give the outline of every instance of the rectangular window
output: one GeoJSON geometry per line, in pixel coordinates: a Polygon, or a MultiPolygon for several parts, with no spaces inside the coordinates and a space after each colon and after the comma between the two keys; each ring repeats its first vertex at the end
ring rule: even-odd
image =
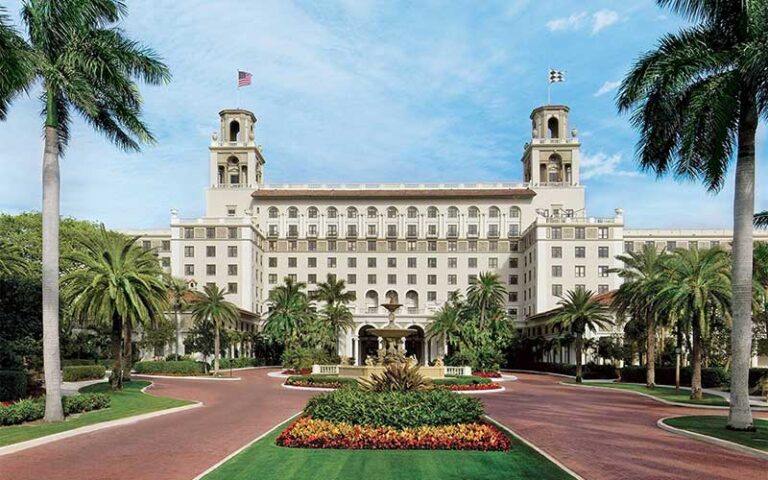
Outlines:
{"type": "Polygon", "coordinates": [[[634,242],[632,241],[625,241],[624,244],[624,251],[629,253],[634,252],[634,242]]]}
{"type": "Polygon", "coordinates": [[[367,260],[367,264],[368,268],[376,268],[376,263],[377,265],[376,259],[377,261],[376,257],[368,257],[367,260]]]}
{"type": "Polygon", "coordinates": [[[578,240],[582,240],[586,239],[586,231],[585,227],[576,227],[575,230],[575,238],[578,240]]]}
{"type": "Polygon", "coordinates": [[[585,247],[581,246],[577,246],[576,248],[575,246],[575,258],[585,258],[586,255],[585,254],[586,250],[585,247]]]}
{"type": "Polygon", "coordinates": [[[471,252],[477,252],[477,241],[468,241],[468,251],[471,252]]]}
{"type": "Polygon", "coordinates": [[[601,258],[609,258],[609,247],[605,246],[601,246],[599,247],[598,248],[598,257],[601,258]]]}
{"type": "Polygon", "coordinates": [[[368,285],[369,284],[373,285],[376,284],[376,275],[374,274],[369,274],[367,277],[368,281],[368,285]]]}
{"type": "Polygon", "coordinates": [[[291,273],[286,276],[292,281],[295,282],[297,281],[297,274],[293,273],[291,273]]]}
{"type": "Polygon", "coordinates": [[[317,258],[315,257],[308,257],[307,262],[307,267],[310,268],[316,268],[317,266],[317,258]]]}
{"type": "Polygon", "coordinates": [[[327,236],[332,237],[336,237],[338,233],[337,226],[338,225],[328,225],[327,228],[327,236]]]}
{"type": "Polygon", "coordinates": [[[396,268],[397,266],[397,258],[393,257],[388,257],[387,260],[387,264],[388,268],[396,268]]]}
{"type": "Polygon", "coordinates": [[[397,284],[397,276],[394,274],[388,274],[387,277],[387,282],[389,285],[393,285],[397,284]]]}
{"type": "Polygon", "coordinates": [[[448,225],[447,234],[448,237],[454,237],[458,236],[458,225],[453,224],[449,224],[451,225],[448,225]]]}
{"type": "Polygon", "coordinates": [[[238,291],[238,284],[235,282],[230,282],[226,285],[228,285],[227,289],[229,294],[236,294],[238,291]]]}
{"type": "Polygon", "coordinates": [[[215,239],[215,228],[213,227],[206,227],[205,231],[206,233],[206,239],[215,239]]]}
{"type": "Polygon", "coordinates": [[[268,228],[268,235],[271,236],[278,236],[278,225],[269,225],[268,228]]]}
{"type": "Polygon", "coordinates": [[[488,225],[488,236],[491,237],[498,237],[499,235],[499,230],[498,225],[494,224],[490,225],[488,225]]]}
{"type": "Polygon", "coordinates": [[[430,268],[437,268],[437,258],[433,257],[429,257],[427,260],[427,267],[430,268]]]}
{"type": "Polygon", "coordinates": [[[228,275],[233,276],[237,275],[238,273],[238,265],[236,264],[229,264],[228,267],[228,275]]]}
{"type": "Polygon", "coordinates": [[[428,225],[428,235],[431,236],[436,236],[437,234],[437,225],[428,225]]]}
{"type": "Polygon", "coordinates": [[[388,241],[387,243],[389,252],[395,252],[397,249],[397,242],[395,241],[388,241]]]}
{"type": "Polygon", "coordinates": [[[608,292],[609,290],[609,285],[605,284],[599,284],[598,287],[598,294],[603,294],[608,292]]]}
{"type": "Polygon", "coordinates": [[[455,241],[448,241],[448,251],[451,252],[456,252],[457,250],[457,242],[455,241]]]}
{"type": "Polygon", "coordinates": [[[207,264],[206,267],[206,274],[210,276],[215,275],[216,275],[216,265],[214,264],[207,264]]]}
{"type": "Polygon", "coordinates": [[[289,257],[288,260],[288,267],[291,268],[297,268],[297,257],[289,257]]]}
{"type": "Polygon", "coordinates": [[[347,260],[347,264],[348,268],[356,268],[357,266],[357,258],[355,257],[349,257],[347,260]]]}
{"type": "Polygon", "coordinates": [[[194,275],[194,265],[192,264],[185,264],[184,267],[184,274],[188,276],[194,275]]]}
{"type": "Polygon", "coordinates": [[[317,225],[315,224],[311,224],[307,226],[307,234],[310,236],[316,236],[317,234],[317,225]]]}
{"type": "Polygon", "coordinates": [[[552,268],[552,276],[555,277],[562,277],[562,266],[560,265],[553,265],[552,268]]]}
{"type": "Polygon", "coordinates": [[[428,241],[427,247],[428,245],[428,251],[433,252],[437,251],[437,242],[435,241],[428,241]]]}
{"type": "Polygon", "coordinates": [[[164,240],[162,242],[161,250],[165,252],[170,251],[170,241],[164,240]]]}
{"type": "Polygon", "coordinates": [[[347,225],[347,236],[352,237],[356,237],[357,235],[357,225],[347,225]]]}
{"type": "Polygon", "coordinates": [[[598,276],[601,277],[608,277],[609,275],[609,267],[604,265],[600,265],[599,267],[598,265],[598,276]]]}
{"type": "Polygon", "coordinates": [[[550,230],[550,238],[553,239],[562,239],[562,228],[560,227],[551,227],[550,230]]]}
{"type": "Polygon", "coordinates": [[[367,233],[369,236],[373,236],[377,235],[377,226],[374,224],[372,224],[367,226],[367,233]]]}
{"type": "Polygon", "coordinates": [[[194,256],[194,246],[185,246],[184,249],[184,257],[189,258],[195,257],[194,256]]]}
{"type": "Polygon", "coordinates": [[[598,238],[601,239],[608,239],[609,237],[609,228],[607,227],[599,227],[598,230],[598,238]]]}
{"type": "Polygon", "coordinates": [[[193,239],[194,237],[194,228],[189,227],[185,227],[184,230],[184,238],[187,239],[193,239]]]}
{"type": "Polygon", "coordinates": [[[498,268],[498,258],[496,257],[490,257],[492,258],[488,258],[488,268],[498,268]]]}
{"type": "Polygon", "coordinates": [[[206,256],[209,257],[215,257],[216,255],[216,247],[214,246],[206,246],[206,256]]]}
{"type": "Polygon", "coordinates": [[[228,238],[231,239],[237,239],[238,237],[238,229],[235,227],[228,227],[228,238]]]}
{"type": "Polygon", "coordinates": [[[512,285],[518,285],[519,281],[518,275],[510,275],[509,278],[509,284],[512,285]]]}
{"type": "Polygon", "coordinates": [[[477,268],[477,258],[475,257],[469,257],[468,260],[468,268],[477,268]]]}
{"type": "Polygon", "coordinates": [[[355,241],[348,241],[347,244],[347,250],[352,252],[357,251],[357,242],[355,241]]]}
{"type": "Polygon", "coordinates": [[[161,263],[163,267],[169,267],[170,265],[170,258],[166,257],[164,257],[161,259],[161,263]]]}
{"type": "Polygon", "coordinates": [[[470,285],[474,284],[477,280],[477,275],[475,274],[469,274],[468,277],[468,282],[470,285]]]}
{"type": "Polygon", "coordinates": [[[457,275],[453,274],[449,274],[448,277],[448,284],[451,285],[457,285],[457,275]]]}
{"type": "Polygon", "coordinates": [[[427,276],[427,281],[428,285],[436,285],[437,283],[437,275],[432,274],[427,276]]]}
{"type": "Polygon", "coordinates": [[[395,225],[387,225],[387,236],[390,237],[396,237],[397,235],[397,226],[395,225]]]}
{"type": "Polygon", "coordinates": [[[330,252],[335,252],[337,249],[337,242],[334,240],[329,240],[327,243],[327,250],[330,252]]]}
{"type": "Polygon", "coordinates": [[[448,257],[448,268],[452,268],[453,269],[457,268],[457,257],[448,257]]]}
{"type": "Polygon", "coordinates": [[[228,246],[228,257],[231,258],[236,258],[238,255],[238,247],[236,246],[228,246]]]}
{"type": "Polygon", "coordinates": [[[337,266],[337,261],[336,257],[328,257],[327,260],[327,267],[330,268],[336,268],[337,266]]]}
{"type": "Polygon", "coordinates": [[[576,284],[575,286],[575,290],[578,291],[582,292],[586,290],[586,286],[583,284],[576,284]]]}
{"type": "Polygon", "coordinates": [[[586,267],[582,265],[579,265],[575,266],[575,275],[577,278],[581,278],[586,276],[586,267]]]}
{"type": "Polygon", "coordinates": [[[512,302],[513,303],[518,301],[518,292],[514,291],[510,291],[509,293],[508,291],[508,302],[512,302]]]}
{"type": "Polygon", "coordinates": [[[276,257],[269,257],[268,262],[268,266],[271,268],[276,268],[278,265],[278,258],[276,257]]]}
{"type": "Polygon", "coordinates": [[[563,286],[560,284],[553,284],[552,287],[552,295],[558,297],[562,296],[563,292],[563,286]]]}
{"type": "Polygon", "coordinates": [[[288,236],[293,237],[297,237],[298,235],[298,226],[296,225],[289,225],[288,228],[288,236]]]}
{"type": "Polygon", "coordinates": [[[509,236],[519,236],[520,232],[520,226],[517,224],[510,224],[509,227],[508,232],[509,236]]]}
{"type": "Polygon", "coordinates": [[[308,243],[308,251],[312,252],[317,251],[317,241],[315,240],[309,240],[308,243]]]}
{"type": "Polygon", "coordinates": [[[271,284],[276,284],[277,282],[277,274],[269,274],[268,277],[268,283],[271,284]]]}
{"type": "Polygon", "coordinates": [[[562,247],[558,246],[553,246],[551,249],[551,254],[552,258],[562,258],[562,247]]]}
{"type": "Polygon", "coordinates": [[[348,274],[347,277],[347,283],[351,285],[354,284],[356,284],[356,274],[348,274]]]}
{"type": "Polygon", "coordinates": [[[489,252],[497,252],[498,250],[499,245],[498,241],[492,240],[494,241],[489,241],[488,245],[489,249],[489,252]]]}
{"type": "Polygon", "coordinates": [[[417,268],[417,258],[415,257],[408,257],[407,262],[408,269],[409,268],[417,268]]]}
{"type": "Polygon", "coordinates": [[[369,240],[367,243],[367,251],[371,252],[375,252],[377,249],[377,242],[374,240],[369,240]]]}
{"type": "Polygon", "coordinates": [[[417,235],[417,226],[415,225],[407,225],[407,236],[412,237],[416,237],[417,235]]]}
{"type": "Polygon", "coordinates": [[[437,292],[435,291],[428,291],[427,294],[427,301],[430,302],[436,302],[437,300],[437,292]]]}
{"type": "Polygon", "coordinates": [[[417,275],[413,274],[408,274],[407,277],[407,283],[410,285],[416,285],[417,283],[417,275]]]}
{"type": "Polygon", "coordinates": [[[669,252],[673,252],[677,247],[677,242],[675,241],[667,241],[666,244],[666,250],[669,252]]]}
{"type": "Polygon", "coordinates": [[[510,244],[510,251],[513,252],[518,252],[519,250],[519,242],[513,241],[511,241],[510,244]]]}
{"type": "Polygon", "coordinates": [[[478,226],[475,224],[471,224],[467,226],[467,235],[470,236],[477,236],[478,232],[478,226]]]}

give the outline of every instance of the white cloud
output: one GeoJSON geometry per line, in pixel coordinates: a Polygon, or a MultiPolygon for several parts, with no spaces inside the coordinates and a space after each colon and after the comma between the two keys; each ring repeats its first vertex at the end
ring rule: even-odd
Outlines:
{"type": "Polygon", "coordinates": [[[565,17],[553,19],[547,22],[547,27],[550,31],[569,30],[577,30],[583,27],[588,17],[588,12],[580,12],[570,15],[569,17],[565,17]]]}
{"type": "Polygon", "coordinates": [[[621,169],[622,156],[619,153],[610,155],[603,152],[599,152],[593,155],[584,154],[581,159],[581,179],[584,180],[605,176],[613,176],[632,177],[641,175],[637,171],[621,169]]]}
{"type": "Polygon", "coordinates": [[[593,20],[592,25],[592,33],[595,34],[607,27],[612,25],[619,20],[619,14],[615,11],[604,9],[594,13],[592,17],[593,20]]]}
{"type": "Polygon", "coordinates": [[[620,85],[622,81],[606,81],[592,96],[598,97],[602,96],[617,89],[620,85]]]}
{"type": "Polygon", "coordinates": [[[608,27],[616,23],[621,18],[616,11],[604,9],[590,14],[586,11],[575,13],[567,17],[562,17],[549,20],[546,25],[549,30],[554,32],[567,30],[574,31],[580,30],[586,27],[591,27],[591,33],[595,34],[608,27]]]}

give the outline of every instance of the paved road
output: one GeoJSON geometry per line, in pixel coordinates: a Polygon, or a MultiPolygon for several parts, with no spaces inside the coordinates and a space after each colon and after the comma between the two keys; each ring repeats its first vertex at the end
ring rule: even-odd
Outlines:
{"type": "Polygon", "coordinates": [[[489,415],[508,426],[585,478],[597,480],[727,479],[742,480],[768,480],[768,462],[661,430],[655,425],[659,418],[678,415],[728,414],[726,411],[695,409],[667,406],[643,397],[626,393],[566,386],[558,384],[564,379],[553,376],[517,373],[519,381],[506,384],[508,391],[497,395],[487,395],[483,397],[489,415]]]}
{"type": "Polygon", "coordinates": [[[0,457],[0,480],[112,480],[116,479],[189,480],[272,427],[300,410],[311,396],[309,392],[289,391],[281,387],[281,380],[267,377],[265,369],[237,371],[242,381],[168,380],[158,379],[149,392],[156,395],[204,401],[203,407],[132,424],[83,435],[0,457]]]}
{"type": "MultiPolygon", "coordinates": [[[[240,371],[241,382],[219,382],[187,380],[157,380],[151,392],[159,395],[204,401],[205,407],[84,435],[0,457],[0,480],[144,479],[161,480],[189,480],[300,409],[313,393],[282,389],[280,380],[266,376],[266,370],[240,371]]],[[[665,432],[656,427],[656,419],[671,415],[721,413],[713,411],[668,407],[634,395],[561,386],[559,378],[541,375],[519,374],[519,381],[506,384],[508,392],[482,396],[489,413],[586,478],[619,480],[626,479],[660,480],[665,479],[768,479],[768,462],[665,432]]]]}

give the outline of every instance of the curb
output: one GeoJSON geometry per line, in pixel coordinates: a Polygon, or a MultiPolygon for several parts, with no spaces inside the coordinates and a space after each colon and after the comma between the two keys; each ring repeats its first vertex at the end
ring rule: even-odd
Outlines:
{"type": "MultiPolygon", "coordinates": [[[[289,385],[282,384],[282,387],[288,389],[304,391],[330,392],[338,390],[337,388],[309,387],[305,387],[289,385]]],[[[500,388],[488,390],[460,391],[454,391],[454,393],[461,394],[484,394],[501,393],[507,390],[504,386],[500,386],[500,388]]]]}
{"type": "Polygon", "coordinates": [[[132,376],[148,378],[153,379],[160,379],[183,380],[196,380],[219,381],[239,381],[242,379],[239,377],[223,377],[201,376],[165,376],[161,375],[139,374],[134,373],[132,376]]]}
{"type": "Polygon", "coordinates": [[[289,375],[283,374],[280,372],[270,372],[266,375],[269,377],[274,378],[284,378],[286,379],[293,375],[289,375]]]}
{"type": "Polygon", "coordinates": [[[502,375],[502,377],[500,378],[491,378],[492,383],[493,382],[498,382],[517,381],[518,379],[519,378],[513,375],[502,375]]]}
{"type": "MultiPolygon", "coordinates": [[[[197,401],[191,404],[132,416],[110,421],[98,423],[25,441],[5,446],[0,448],[0,456],[11,454],[61,440],[114,427],[126,425],[139,422],[144,420],[197,408],[204,406],[203,402],[197,401]]],[[[151,384],[141,389],[142,394],[153,385],[151,384]]]]}
{"type": "Polygon", "coordinates": [[[289,385],[282,384],[282,387],[288,389],[304,391],[330,392],[338,390],[337,388],[333,387],[305,387],[289,385]]]}
{"type": "Polygon", "coordinates": [[[737,443],[703,434],[673,427],[663,422],[672,418],[680,418],[678,417],[666,417],[657,420],[657,426],[666,431],[691,438],[700,441],[718,446],[735,451],[755,456],[764,460],[768,460],[768,452],[745,446],[737,443]]]}
{"type": "Polygon", "coordinates": [[[282,425],[288,422],[302,413],[302,411],[299,411],[276,425],[270,429],[249,442],[234,452],[230,454],[192,479],[195,480],[199,480],[215,470],[234,457],[265,437],[270,434],[282,425]]]}
{"type": "Polygon", "coordinates": [[[526,439],[499,421],[488,415],[485,415],[485,418],[504,430],[541,455],[577,480],[585,480],[585,479],[555,458],[526,439]]]}
{"type": "Polygon", "coordinates": [[[454,391],[454,393],[461,394],[470,394],[475,395],[482,394],[486,394],[501,393],[506,391],[506,388],[504,386],[500,386],[500,388],[491,389],[485,390],[477,390],[471,391],[473,390],[467,391],[454,391]]]}

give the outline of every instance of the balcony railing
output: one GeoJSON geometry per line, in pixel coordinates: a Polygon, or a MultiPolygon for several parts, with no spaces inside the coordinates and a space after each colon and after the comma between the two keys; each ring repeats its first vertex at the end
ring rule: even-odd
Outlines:
{"type": "Polygon", "coordinates": [[[489,189],[502,188],[525,188],[529,184],[521,182],[480,182],[476,183],[341,183],[337,184],[315,183],[293,184],[266,184],[259,187],[265,189],[302,190],[311,189],[326,189],[369,190],[394,189],[479,189],[487,188],[489,189]]]}

